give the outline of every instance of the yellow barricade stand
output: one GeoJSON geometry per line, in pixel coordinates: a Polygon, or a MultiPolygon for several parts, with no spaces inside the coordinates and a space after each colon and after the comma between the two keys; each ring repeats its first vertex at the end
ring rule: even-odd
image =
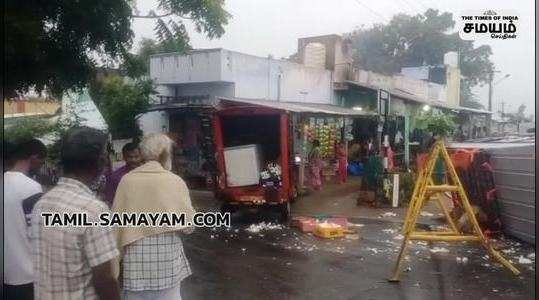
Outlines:
{"type": "Polygon", "coordinates": [[[420,172],[414,188],[412,196],[403,226],[403,234],[404,236],[397,262],[394,268],[393,275],[388,281],[398,282],[402,267],[402,264],[407,248],[409,241],[440,241],[449,242],[472,241],[481,243],[486,249],[491,256],[511,271],[516,275],[521,274],[518,270],[498,252],[492,246],[481,230],[465,191],[459,179],[443,141],[437,141],[434,145],[432,150],[425,165],[420,172]],[[444,214],[450,227],[450,231],[416,231],[416,223],[424,204],[433,198],[436,200],[444,214]],[[473,228],[473,234],[465,234],[459,231],[447,208],[443,204],[440,194],[445,192],[458,193],[462,202],[463,207],[473,228]],[[437,160],[440,155],[446,164],[450,184],[435,185],[432,180],[432,174],[437,160]]]}

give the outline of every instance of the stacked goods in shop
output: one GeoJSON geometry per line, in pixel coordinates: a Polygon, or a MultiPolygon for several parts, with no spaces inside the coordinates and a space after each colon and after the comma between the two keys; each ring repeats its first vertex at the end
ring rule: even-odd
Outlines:
{"type": "Polygon", "coordinates": [[[335,151],[334,146],[337,140],[337,126],[333,123],[331,124],[317,124],[313,126],[305,125],[304,129],[306,133],[307,140],[311,143],[315,140],[318,140],[320,143],[320,151],[323,158],[333,158],[335,155],[335,151]]]}

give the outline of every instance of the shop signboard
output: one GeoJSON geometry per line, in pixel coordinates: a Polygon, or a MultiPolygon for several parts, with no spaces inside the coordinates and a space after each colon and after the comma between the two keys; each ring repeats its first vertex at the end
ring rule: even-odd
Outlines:
{"type": "Polygon", "coordinates": [[[390,93],[387,91],[379,88],[378,93],[378,114],[385,117],[389,114],[390,106],[390,93]]]}

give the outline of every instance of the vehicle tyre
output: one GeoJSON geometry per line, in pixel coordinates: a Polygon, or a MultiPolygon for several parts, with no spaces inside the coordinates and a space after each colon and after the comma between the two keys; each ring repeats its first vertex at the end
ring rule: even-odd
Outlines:
{"type": "Polygon", "coordinates": [[[291,209],[289,200],[286,202],[279,205],[281,217],[281,221],[284,222],[288,220],[290,216],[290,209],[291,209]]]}
{"type": "Polygon", "coordinates": [[[224,203],[223,205],[222,203],[221,209],[220,209],[222,213],[228,213],[232,214],[237,211],[237,207],[234,205],[228,203],[224,203]]]}

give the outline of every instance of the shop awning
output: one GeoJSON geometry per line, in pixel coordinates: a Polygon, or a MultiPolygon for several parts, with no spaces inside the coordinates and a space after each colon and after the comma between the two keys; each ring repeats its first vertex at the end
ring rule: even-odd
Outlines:
{"type": "Polygon", "coordinates": [[[219,98],[222,103],[231,102],[255,105],[292,112],[301,113],[324,114],[328,115],[353,116],[374,116],[377,114],[374,113],[356,110],[351,109],[328,104],[309,103],[297,102],[285,102],[274,100],[245,99],[245,98],[219,98]]]}

